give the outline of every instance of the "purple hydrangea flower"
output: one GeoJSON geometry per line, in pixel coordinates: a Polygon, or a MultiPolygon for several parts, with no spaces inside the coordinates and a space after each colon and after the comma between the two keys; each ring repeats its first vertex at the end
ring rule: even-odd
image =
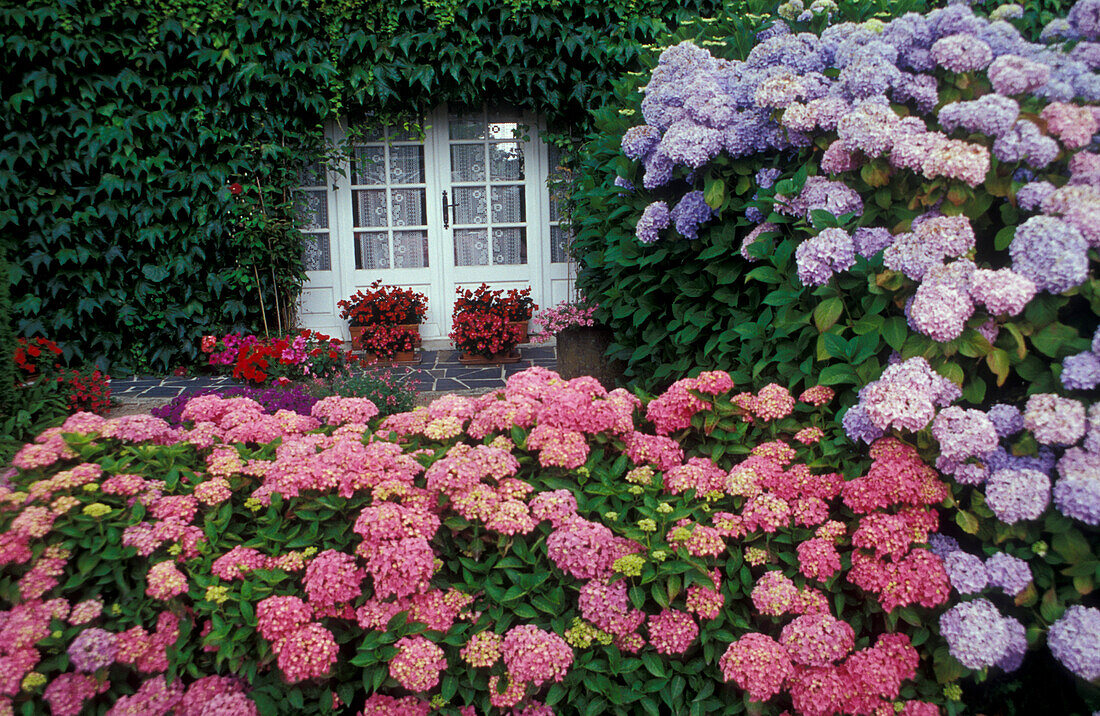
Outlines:
{"type": "Polygon", "coordinates": [[[674,165],[671,159],[659,151],[655,151],[648,156],[644,161],[645,172],[643,178],[643,187],[646,189],[655,189],[668,183],[672,176],[674,165]]]}
{"type": "Polygon", "coordinates": [[[780,168],[762,168],[755,174],[755,182],[757,186],[763,189],[768,189],[772,187],[778,179],[782,172],[780,168]]]}
{"type": "Polygon", "coordinates": [[[984,598],[957,604],[942,614],[939,621],[941,634],[947,640],[950,653],[967,668],[982,669],[995,664],[1003,658],[1009,644],[1009,633],[1006,620],[992,603],[984,598]]]}
{"type": "Polygon", "coordinates": [[[636,229],[636,235],[639,241],[645,244],[655,243],[658,239],[660,230],[668,227],[670,220],[670,214],[667,204],[663,201],[656,201],[647,206],[637,224],[636,229]]]}
{"type": "Polygon", "coordinates": [[[859,391],[859,407],[864,409],[872,424],[883,431],[892,427],[915,432],[921,430],[934,418],[937,406],[944,407],[960,397],[962,391],[956,384],[932,370],[926,359],[922,357],[914,357],[902,362],[889,365],[879,379],[868,384],[859,391]]]}
{"type": "Polygon", "coordinates": [[[677,121],[668,128],[658,146],[658,152],[664,154],[675,164],[680,164],[697,170],[719,154],[722,148],[722,132],[690,121],[677,121]]]}
{"type": "Polygon", "coordinates": [[[933,59],[941,66],[953,72],[960,73],[983,69],[993,60],[993,54],[989,45],[975,36],[965,33],[960,33],[941,38],[934,43],[931,49],[933,59]]]}
{"type": "Polygon", "coordinates": [[[635,188],[632,182],[628,179],[624,177],[620,176],[616,176],[614,182],[614,186],[621,188],[627,192],[632,192],[635,188]]]}
{"type": "Polygon", "coordinates": [[[1050,481],[1046,474],[1032,469],[1001,469],[993,472],[985,486],[987,504],[999,520],[1007,524],[1013,524],[1021,520],[1031,520],[1038,519],[1049,504],[1050,498],[1050,481]]]}
{"type": "Polygon", "coordinates": [[[1013,270],[1032,280],[1039,290],[1054,293],[1061,293],[1084,282],[1088,275],[1088,245],[1080,231],[1062,220],[1048,216],[1033,216],[1016,228],[1013,240],[1009,248],[1013,270]]]}
{"type": "Polygon", "coordinates": [[[999,137],[1014,128],[1019,114],[1019,104],[1011,98],[991,93],[976,100],[953,102],[943,106],[938,113],[939,122],[944,131],[949,133],[961,127],[970,132],[978,132],[993,137],[999,137]]]}
{"type": "Polygon", "coordinates": [[[696,239],[699,225],[711,219],[715,214],[714,210],[706,203],[703,191],[691,191],[684,195],[671,211],[670,216],[675,225],[676,230],[683,236],[692,240],[696,239]]]}
{"type": "Polygon", "coordinates": [[[998,436],[1004,438],[1015,434],[1024,429],[1024,423],[1022,413],[1017,407],[1006,404],[995,404],[988,409],[987,414],[993,424],[998,436]]]}
{"type": "Polygon", "coordinates": [[[988,478],[990,473],[989,468],[984,462],[966,462],[958,465],[953,473],[953,477],[958,484],[975,485],[979,485],[984,483],[988,478]]]}
{"type": "Polygon", "coordinates": [[[1075,443],[1085,434],[1085,406],[1078,401],[1051,394],[1036,394],[1029,397],[1025,407],[1024,416],[1025,427],[1031,432],[1039,443],[1046,445],[1067,446],[1075,443]]]}
{"type": "Polygon", "coordinates": [[[912,232],[895,236],[892,245],[886,248],[883,255],[884,263],[888,269],[901,271],[912,280],[921,281],[928,270],[934,266],[942,264],[945,258],[963,256],[974,247],[975,235],[968,219],[964,216],[952,217],[931,217],[920,222],[914,221],[912,232]]]}
{"type": "Polygon", "coordinates": [[[855,230],[852,237],[856,253],[866,258],[870,259],[893,243],[894,237],[886,227],[860,227],[855,230]]]}
{"type": "Polygon", "coordinates": [[[1050,67],[1045,64],[1033,61],[1025,57],[1011,54],[1006,54],[996,58],[988,68],[988,77],[995,91],[1003,95],[1018,95],[1032,92],[1046,84],[1050,77],[1050,67]]]}
{"type": "Polygon", "coordinates": [[[1070,57],[1075,60],[1083,63],[1092,71],[1100,70],[1100,43],[1092,42],[1079,42],[1070,53],[1070,57]]]}
{"type": "Polygon", "coordinates": [[[1077,447],[1068,449],[1058,463],[1059,479],[1053,489],[1053,500],[1056,507],[1063,515],[1092,526],[1100,525],[1100,454],[1083,450],[1077,447]]]}
{"type": "Polygon", "coordinates": [[[947,535],[936,533],[932,533],[928,539],[930,551],[942,559],[949,553],[959,550],[959,545],[956,539],[947,535]]]}
{"type": "Polygon", "coordinates": [[[996,666],[1008,673],[1012,672],[1019,668],[1022,663],[1028,647],[1025,626],[1013,617],[1005,617],[1004,622],[1008,635],[1008,640],[1004,656],[996,662],[996,666]]]}
{"type": "Polygon", "coordinates": [[[986,269],[978,269],[970,276],[969,295],[975,302],[984,305],[992,315],[1018,315],[1036,294],[1036,286],[1032,280],[1009,269],[990,270],[986,269]]]}
{"type": "Polygon", "coordinates": [[[115,660],[117,653],[117,638],[115,634],[99,628],[93,627],[80,632],[69,646],[68,653],[71,662],[78,671],[90,673],[111,665],[115,660]]]}
{"type": "Polygon", "coordinates": [[[838,138],[846,148],[852,151],[860,151],[868,157],[876,157],[890,150],[900,119],[889,106],[864,102],[858,104],[846,115],[839,120],[837,127],[838,138]]]}
{"type": "Polygon", "coordinates": [[[796,250],[797,273],[800,281],[805,285],[821,285],[827,282],[835,272],[845,271],[855,263],[855,248],[850,235],[841,228],[826,228],[818,235],[801,243],[796,250]]]}
{"type": "Polygon", "coordinates": [[[953,587],[961,594],[972,594],[980,592],[987,586],[988,578],[984,564],[980,557],[960,550],[949,552],[943,559],[944,566],[953,587]]]}
{"type": "Polygon", "coordinates": [[[1048,181],[1034,181],[1026,184],[1017,191],[1016,198],[1018,204],[1024,211],[1037,211],[1040,207],[1043,201],[1055,191],[1056,187],[1048,181]]]}
{"type": "Polygon", "coordinates": [[[1062,386],[1070,390],[1090,390],[1100,384],[1100,359],[1093,352],[1085,352],[1064,358],[1061,375],[1062,386]]]}
{"type": "Polygon", "coordinates": [[[621,142],[622,151],[630,159],[638,160],[642,159],[647,155],[657,146],[661,139],[661,132],[655,127],[644,125],[632,127],[625,132],[621,142]]]}
{"type": "Polygon", "coordinates": [[[883,96],[890,88],[901,80],[902,72],[894,65],[882,58],[870,57],[862,57],[842,69],[838,77],[838,81],[848,97],[854,100],[883,96]]]}
{"type": "Polygon", "coordinates": [[[875,425],[871,420],[865,408],[857,405],[848,409],[843,416],[842,425],[848,437],[854,442],[862,441],[869,445],[884,435],[884,430],[875,425]]]}
{"type": "Polygon", "coordinates": [[[755,206],[748,206],[745,211],[745,216],[750,222],[759,223],[764,221],[765,216],[759,208],[755,206]]]}
{"type": "Polygon", "coordinates": [[[1100,0],[1079,0],[1070,10],[1066,18],[1075,35],[1086,40],[1095,40],[1100,39],[1100,0]]]}
{"type": "Polygon", "coordinates": [[[1093,681],[1100,677],[1100,609],[1078,605],[1074,605],[1069,607],[1060,619],[1050,626],[1047,637],[1048,645],[1056,659],[1075,674],[1086,680],[1093,681]]]}
{"type": "Polygon", "coordinates": [[[990,585],[1000,588],[1007,594],[1014,597],[1025,589],[1032,582],[1032,574],[1028,562],[1004,552],[998,552],[986,559],[985,569],[988,576],[990,585]]]}
{"type": "Polygon", "coordinates": [[[946,284],[934,284],[924,283],[919,286],[913,299],[906,309],[909,324],[916,331],[942,343],[953,340],[961,335],[966,326],[966,322],[974,312],[974,306],[965,292],[946,284]]]}
{"type": "Polygon", "coordinates": [[[972,457],[983,455],[995,449],[998,444],[998,437],[993,423],[984,412],[977,410],[966,410],[957,406],[950,406],[938,412],[932,424],[932,433],[939,443],[941,454],[946,458],[960,462],[972,457]]]}
{"type": "Polygon", "coordinates": [[[1027,120],[1019,120],[995,140],[992,147],[993,155],[1002,162],[1013,163],[1024,161],[1032,168],[1039,169],[1046,167],[1056,158],[1060,150],[1055,140],[1042,134],[1037,125],[1027,120]]]}

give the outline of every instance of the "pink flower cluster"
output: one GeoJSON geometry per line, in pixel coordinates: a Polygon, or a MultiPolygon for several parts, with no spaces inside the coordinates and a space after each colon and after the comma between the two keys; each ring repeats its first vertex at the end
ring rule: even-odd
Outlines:
{"type": "Polygon", "coordinates": [[[272,650],[276,653],[278,666],[289,683],[326,675],[337,658],[339,648],[332,633],[319,623],[311,621],[314,613],[307,604],[295,596],[272,596],[260,601],[256,608],[257,631],[272,644],[272,650]]]}
{"type": "Polygon", "coordinates": [[[734,384],[728,374],[723,371],[702,372],[697,378],[687,378],[676,381],[661,395],[651,401],[646,407],[646,417],[654,426],[658,435],[668,435],[690,427],[692,415],[708,408],[709,404],[695,393],[700,393],[715,397],[732,389],[734,384]]]}
{"type": "Polygon", "coordinates": [[[410,637],[404,637],[397,641],[396,645],[398,652],[389,663],[389,674],[410,691],[423,692],[434,688],[439,682],[439,674],[448,667],[443,650],[424,636],[418,635],[410,637]]]}

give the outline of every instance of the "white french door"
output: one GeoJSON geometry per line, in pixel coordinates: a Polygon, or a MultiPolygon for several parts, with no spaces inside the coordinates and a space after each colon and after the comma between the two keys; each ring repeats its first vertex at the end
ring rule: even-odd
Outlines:
{"type": "MultiPolygon", "coordinates": [[[[346,326],[339,318],[336,302],[380,279],[386,284],[412,288],[428,296],[429,312],[420,331],[424,339],[443,338],[449,333],[456,289],[473,288],[484,282],[498,289],[531,288],[534,300],[542,307],[568,297],[572,269],[562,249],[569,238],[558,224],[557,207],[547,190],[547,177],[556,162],[539,139],[537,121],[518,111],[487,109],[467,112],[451,111],[444,105],[425,118],[423,132],[386,128],[362,134],[350,151],[350,160],[342,172],[329,172],[327,188],[312,179],[299,190],[312,227],[305,239],[308,281],[299,307],[302,325],[346,338],[346,326]]],[[[333,141],[344,140],[339,127],[329,128],[333,141]]]]}

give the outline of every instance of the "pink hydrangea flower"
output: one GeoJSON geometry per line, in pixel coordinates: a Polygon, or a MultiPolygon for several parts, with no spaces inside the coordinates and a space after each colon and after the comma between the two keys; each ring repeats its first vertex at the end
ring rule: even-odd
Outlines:
{"type": "Polygon", "coordinates": [[[733,681],[748,693],[753,701],[764,702],[781,691],[789,678],[794,675],[794,667],[786,650],[778,642],[764,634],[751,632],[744,635],[730,645],[720,659],[719,663],[724,681],[733,681]]]}
{"type": "Polygon", "coordinates": [[[410,637],[404,637],[397,641],[398,654],[389,662],[389,673],[407,689],[418,692],[427,691],[435,687],[439,682],[439,675],[448,665],[442,649],[424,636],[417,635],[410,637]]]}

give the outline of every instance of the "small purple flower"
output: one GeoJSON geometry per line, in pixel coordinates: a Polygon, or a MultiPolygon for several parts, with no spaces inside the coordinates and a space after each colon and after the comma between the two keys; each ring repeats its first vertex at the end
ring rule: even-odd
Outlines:
{"type": "Polygon", "coordinates": [[[972,669],[982,669],[995,664],[1003,658],[1009,644],[1009,632],[1006,620],[992,603],[984,598],[957,604],[942,614],[939,621],[941,635],[947,640],[950,653],[965,666],[972,669]]]}
{"type": "Polygon", "coordinates": [[[1079,0],[1070,10],[1066,18],[1075,35],[1087,40],[1095,40],[1100,39],[1100,0],[1079,0]]]}
{"type": "Polygon", "coordinates": [[[1100,359],[1093,352],[1084,352],[1064,358],[1060,379],[1063,386],[1070,390],[1091,390],[1100,384],[1100,359]]]}
{"type": "Polygon", "coordinates": [[[932,533],[928,539],[930,551],[942,559],[952,552],[959,550],[959,545],[955,538],[945,535],[937,533],[932,533]]]}
{"type": "Polygon", "coordinates": [[[614,182],[614,186],[621,188],[627,192],[632,192],[635,188],[632,182],[630,182],[627,178],[620,176],[616,176],[614,182]]]}
{"type": "Polygon", "coordinates": [[[1044,473],[1030,469],[1001,469],[993,472],[985,486],[987,504],[1001,522],[1012,524],[1021,520],[1031,520],[1038,519],[1049,504],[1050,498],[1050,480],[1044,473]]]}
{"type": "Polygon", "coordinates": [[[755,182],[759,188],[768,189],[772,187],[778,179],[782,172],[781,168],[762,168],[755,174],[755,182]]]}
{"type": "Polygon", "coordinates": [[[1022,413],[1017,407],[1006,404],[995,404],[988,409],[987,414],[993,424],[998,436],[1002,438],[1011,436],[1024,429],[1024,423],[1022,413]]]}
{"type": "Polygon", "coordinates": [[[834,273],[846,270],[855,264],[855,249],[849,234],[841,228],[826,228],[818,235],[803,242],[796,250],[797,275],[804,285],[821,285],[827,282],[834,273]]]}
{"type": "Polygon", "coordinates": [[[979,485],[983,483],[988,479],[990,472],[988,466],[983,462],[971,463],[958,464],[953,474],[953,478],[960,484],[973,485],[979,485]]]}
{"type": "Polygon", "coordinates": [[[1060,477],[1053,489],[1053,500],[1056,507],[1063,515],[1092,526],[1100,525],[1100,454],[1083,450],[1077,447],[1068,449],[1058,463],[1058,470],[1060,477]]]}
{"type": "Polygon", "coordinates": [[[1045,445],[1066,446],[1074,444],[1084,435],[1086,426],[1084,405],[1078,401],[1062,397],[1055,394],[1036,394],[1029,397],[1025,407],[1024,416],[1025,427],[1032,432],[1037,442],[1045,445]]]}
{"type": "Polygon", "coordinates": [[[998,443],[998,437],[993,424],[986,414],[978,410],[966,410],[957,406],[951,406],[939,411],[932,424],[932,434],[939,441],[941,454],[949,459],[961,462],[968,458],[983,455],[995,449],[998,443]]]}
{"type": "Polygon", "coordinates": [[[870,259],[893,243],[894,237],[886,227],[860,227],[855,230],[852,237],[857,254],[866,258],[870,259]]]}
{"type": "Polygon", "coordinates": [[[667,204],[663,201],[656,201],[647,206],[637,224],[636,233],[638,240],[644,244],[650,244],[656,242],[659,238],[659,231],[669,226],[670,214],[667,204]]]}
{"type": "Polygon", "coordinates": [[[715,216],[715,211],[706,203],[703,191],[691,191],[684,195],[671,211],[670,216],[675,225],[676,230],[683,236],[694,241],[698,236],[697,232],[699,225],[708,221],[715,216]]]}
{"type": "Polygon", "coordinates": [[[869,445],[884,435],[884,431],[873,423],[865,410],[862,406],[857,405],[848,409],[842,418],[842,425],[848,437],[854,442],[862,441],[869,445]]]}
{"type": "Polygon", "coordinates": [[[1055,191],[1056,187],[1048,181],[1033,181],[1022,186],[1016,193],[1016,200],[1021,209],[1028,211],[1038,211],[1043,201],[1055,191]]]}
{"type": "Polygon", "coordinates": [[[1019,115],[1019,105],[1014,99],[991,93],[976,100],[953,102],[943,106],[939,111],[938,118],[942,128],[949,133],[961,127],[969,132],[977,132],[993,137],[999,137],[1013,128],[1019,115]]]}
{"type": "Polygon", "coordinates": [[[1013,270],[1032,280],[1039,290],[1057,294],[1079,285],[1088,278],[1088,245],[1080,231],[1062,220],[1048,216],[1033,216],[1016,228],[1014,237],[1009,248],[1013,270]]]}
{"type": "Polygon", "coordinates": [[[1078,605],[1074,605],[1069,607],[1060,619],[1050,626],[1047,637],[1048,645],[1056,659],[1075,674],[1086,680],[1093,681],[1100,677],[1100,609],[1078,605]]]}
{"type": "Polygon", "coordinates": [[[646,189],[655,189],[668,183],[672,176],[674,165],[671,159],[659,151],[655,151],[648,156],[644,161],[645,173],[643,177],[643,187],[646,189]]]}
{"type": "Polygon", "coordinates": [[[79,671],[90,673],[113,664],[117,653],[117,638],[115,634],[99,628],[93,627],[80,632],[69,646],[68,653],[70,660],[75,668],[79,671]]]}
{"type": "Polygon", "coordinates": [[[639,160],[644,158],[657,146],[661,138],[661,132],[655,127],[644,125],[640,125],[631,128],[626,131],[621,142],[622,151],[630,159],[639,160]]]}
{"type": "Polygon", "coordinates": [[[1004,656],[996,662],[996,666],[1008,673],[1012,672],[1019,668],[1022,663],[1028,647],[1025,628],[1018,620],[1012,617],[1005,617],[1004,621],[1008,635],[1008,640],[1004,656]]]}
{"type": "Polygon", "coordinates": [[[963,33],[941,38],[933,44],[931,50],[933,59],[942,67],[956,73],[968,72],[985,68],[993,60],[993,54],[989,45],[975,36],[963,33]]]}
{"type": "Polygon", "coordinates": [[[945,569],[952,585],[960,594],[972,594],[980,592],[987,586],[988,578],[984,564],[980,557],[960,550],[956,550],[947,554],[943,559],[945,569]]]}
{"type": "Polygon", "coordinates": [[[1027,561],[1013,556],[1005,552],[997,552],[988,558],[985,563],[985,569],[988,575],[990,585],[1000,588],[1008,595],[1013,597],[1025,590],[1032,580],[1032,573],[1027,561]]]}

